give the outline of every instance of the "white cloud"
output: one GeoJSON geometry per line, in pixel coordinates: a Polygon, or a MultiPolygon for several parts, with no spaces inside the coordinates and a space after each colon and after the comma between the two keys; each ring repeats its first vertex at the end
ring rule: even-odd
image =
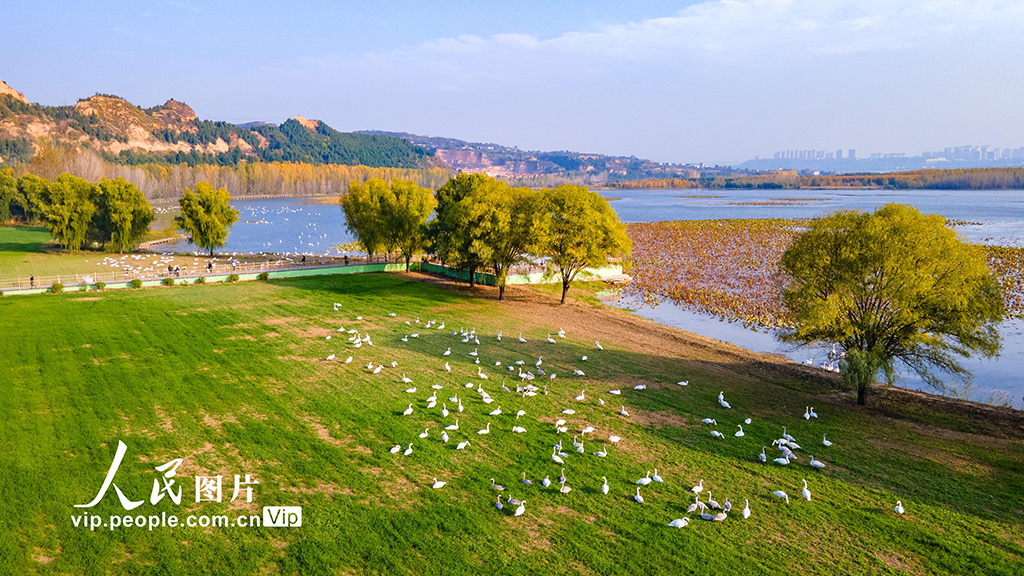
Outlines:
{"type": "Polygon", "coordinates": [[[393,58],[488,57],[511,55],[520,57],[569,55],[621,61],[652,62],[678,57],[738,59],[761,55],[768,51],[829,54],[901,49],[920,43],[929,43],[936,34],[947,35],[987,28],[1024,28],[1024,2],[993,0],[950,1],[940,0],[872,0],[853,3],[833,0],[714,0],[693,5],[672,16],[605,26],[590,31],[570,31],[551,38],[522,34],[500,34],[484,38],[472,35],[438,39],[386,54],[393,58]]]}

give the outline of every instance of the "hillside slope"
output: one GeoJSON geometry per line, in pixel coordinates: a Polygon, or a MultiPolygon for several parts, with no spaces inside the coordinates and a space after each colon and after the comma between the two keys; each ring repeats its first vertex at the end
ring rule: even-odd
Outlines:
{"type": "Polygon", "coordinates": [[[201,120],[187,104],[171,99],[159,106],[141,108],[118,96],[99,94],[80,100],[73,106],[47,106],[31,103],[21,94],[0,80],[0,157],[6,162],[23,162],[30,159],[42,141],[98,150],[108,161],[131,165],[148,163],[237,165],[241,161],[276,161],[400,168],[447,167],[433,152],[402,139],[385,136],[338,132],[322,122],[296,117],[278,126],[262,123],[251,123],[241,126],[218,121],[201,120]]]}

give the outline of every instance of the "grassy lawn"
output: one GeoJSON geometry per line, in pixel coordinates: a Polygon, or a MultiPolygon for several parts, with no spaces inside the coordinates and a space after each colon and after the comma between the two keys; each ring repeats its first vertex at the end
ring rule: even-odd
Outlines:
{"type": "MultiPolygon", "coordinates": [[[[812,370],[739,350],[602,307],[583,288],[568,306],[558,307],[554,287],[511,287],[508,302],[497,303],[491,289],[449,289],[413,276],[376,274],[228,285],[0,299],[0,573],[25,574],[674,574],[1024,574],[1024,444],[1020,428],[995,430],[950,416],[943,427],[854,406],[846,396],[828,390],[812,370]],[[291,528],[82,528],[71,521],[97,493],[121,440],[129,449],[113,483],[132,500],[146,500],[134,514],[259,514],[263,506],[303,506],[303,526],[291,528]],[[735,508],[724,522],[706,522],[685,510],[700,479],[720,503],[729,498],[735,508]],[[519,359],[532,370],[538,356],[557,379],[534,382],[550,393],[527,397],[514,393],[519,378],[504,367],[519,359]],[[159,465],[182,457],[175,478],[183,488],[181,504],[148,501],[159,465]],[[785,426],[804,448],[789,466],[773,465],[771,444],[785,426]],[[224,476],[224,503],[195,503],[195,476],[224,476]],[[495,510],[490,478],[507,487],[501,494],[527,500],[520,518],[495,510]],[[230,502],[234,474],[256,477],[253,502],[230,502]],[[552,445],[562,440],[569,495],[559,494],[552,445]],[[635,481],[656,468],[666,482],[643,487],[644,504],[634,503],[635,481]],[[354,350],[338,327],[371,334],[373,345],[354,350]],[[466,410],[443,419],[440,405],[457,394],[466,410]],[[587,424],[596,428],[579,456],[571,441],[587,424]],[[475,328],[481,344],[464,343],[450,331],[475,328]],[[460,428],[446,445],[438,437],[457,415],[460,428]],[[715,418],[726,439],[713,439],[704,418],[715,418]],[[426,408],[432,384],[440,384],[437,408],[426,408]],[[679,531],[666,524],[685,515],[693,522],[679,531]],[[811,453],[828,464],[820,471],[807,466],[811,453]],[[800,499],[803,478],[814,494],[811,502],[800,499]],[[781,488],[792,497],[789,506],[770,493],[781,488]],[[478,348],[483,381],[468,353],[478,348]],[[806,405],[813,405],[821,418],[803,420],[806,405]],[[738,514],[747,498],[753,513],[748,521],[738,514]],[[485,405],[475,386],[481,385],[495,400],[485,405]],[[567,419],[568,433],[555,432],[557,418],[567,419]],[[388,452],[412,442],[410,456],[388,452]],[[444,330],[422,326],[432,318],[447,325],[444,330]],[[898,499],[907,507],[905,517],[892,513],[898,499]],[[377,375],[365,368],[368,362],[387,366],[377,375]],[[725,410],[717,401],[720,390],[733,407],[725,410]],[[439,491],[431,488],[434,477],[449,483],[439,491]],[[768,444],[768,465],[755,457],[768,444]],[[742,439],[732,436],[747,416],[742,439]],[[602,475],[608,479],[609,495],[601,494],[602,475]],[[547,343],[563,327],[567,338],[547,343]],[[822,447],[823,432],[835,445],[822,447]],[[523,471],[534,485],[519,483],[523,471]],[[590,454],[608,448],[606,459],[590,454]]],[[[125,514],[112,487],[90,514],[125,514]]]]}

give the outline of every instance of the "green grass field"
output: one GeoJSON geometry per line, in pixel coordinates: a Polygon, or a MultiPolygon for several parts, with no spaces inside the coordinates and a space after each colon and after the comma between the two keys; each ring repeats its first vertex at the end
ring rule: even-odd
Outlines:
{"type": "MultiPolygon", "coordinates": [[[[508,303],[495,302],[490,291],[451,290],[402,275],[377,274],[214,286],[0,298],[0,574],[836,574],[1024,574],[1024,443],[1019,429],[996,430],[950,415],[945,428],[854,405],[799,367],[740,351],[601,307],[581,287],[572,303],[559,308],[553,287],[510,289],[508,303]],[[82,528],[71,521],[98,492],[120,439],[129,449],[113,482],[132,500],[146,500],[134,514],[258,514],[263,506],[303,506],[301,528],[82,528]],[[557,379],[534,398],[514,393],[518,378],[504,367],[517,359],[532,368],[538,356],[557,379]],[[719,503],[729,498],[735,507],[725,522],[707,522],[687,512],[691,487],[701,480],[719,503]],[[182,503],[148,501],[159,465],[182,457],[176,479],[182,487],[182,503]],[[770,445],[786,425],[803,447],[798,463],[776,466],[770,445]],[[195,475],[224,475],[224,503],[195,503],[195,475]],[[465,406],[450,442],[443,444],[441,403],[457,394],[465,406]],[[522,518],[495,509],[491,477],[527,505],[522,518]],[[539,484],[546,475],[555,481],[562,467],[551,461],[552,444],[563,441],[568,496],[539,484]],[[235,473],[257,478],[253,501],[228,503],[235,473]],[[666,482],[641,488],[645,503],[634,503],[635,481],[656,468],[666,482]],[[371,334],[373,345],[354,350],[338,327],[371,334]],[[580,456],[570,443],[586,424],[596,427],[580,456]],[[458,328],[476,328],[480,346],[449,334],[458,328]],[[476,347],[488,380],[480,380],[469,353],[476,347]],[[481,384],[495,401],[488,406],[466,383],[481,384]],[[725,440],[712,438],[704,417],[716,418],[725,440]],[[434,410],[425,404],[435,383],[443,385],[434,410]],[[391,446],[412,442],[412,455],[390,454],[391,446]],[[829,465],[821,472],[807,466],[811,453],[829,465]],[[685,515],[693,522],[679,531],[666,524],[685,515]],[[732,435],[745,417],[753,418],[742,439],[732,435]],[[814,499],[800,499],[801,479],[807,479],[814,499]],[[374,376],[365,365],[398,362],[374,376]],[[821,418],[804,421],[804,406],[813,405],[821,418]],[[789,506],[770,494],[781,488],[792,496],[789,506]],[[561,327],[568,337],[553,344],[544,341],[561,327]],[[525,434],[510,432],[519,409],[525,434]],[[769,464],[756,461],[762,445],[769,445],[769,464]],[[422,327],[431,318],[446,324],[444,331],[422,327]],[[568,420],[569,433],[555,433],[557,418],[568,420]],[[905,517],[892,513],[898,498],[907,507],[905,517]],[[721,390],[734,408],[727,410],[716,402],[721,390]],[[404,393],[403,373],[419,390],[404,393]],[[434,477],[449,483],[439,491],[430,488],[434,477]],[[600,493],[602,475],[608,478],[609,495],[600,493]],[[454,444],[467,438],[472,444],[460,452],[454,444]],[[739,516],[748,498],[753,516],[739,516]],[[590,454],[611,445],[606,459],[590,454]],[[503,375],[514,392],[500,390],[503,375]],[[822,447],[823,432],[836,444],[822,447]],[[519,483],[523,471],[534,485],[519,483]],[[490,435],[476,434],[490,422],[490,435]],[[585,387],[586,401],[573,400],[585,387]]],[[[112,487],[90,514],[125,514],[112,487]]]]}

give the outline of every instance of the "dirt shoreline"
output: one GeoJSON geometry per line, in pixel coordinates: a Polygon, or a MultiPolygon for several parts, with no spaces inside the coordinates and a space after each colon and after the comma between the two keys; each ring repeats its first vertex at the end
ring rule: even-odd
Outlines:
{"type": "MultiPolygon", "coordinates": [[[[999,437],[1024,437],[1024,411],[1001,407],[879,384],[869,394],[867,406],[857,406],[855,395],[842,390],[842,382],[837,374],[767,354],[763,354],[652,321],[618,309],[593,304],[570,297],[566,305],[560,307],[556,299],[528,286],[508,286],[504,298],[511,312],[526,321],[544,318],[546,323],[564,328],[570,332],[590,334],[595,340],[622,342],[624,334],[633,351],[688,361],[709,371],[732,374],[785,386],[794,381],[801,383],[801,390],[850,408],[888,417],[923,422],[945,415],[970,419],[973,431],[999,437]]],[[[470,297],[497,300],[497,288],[458,283],[449,278],[421,272],[403,273],[406,278],[451,290],[470,297]]]]}

